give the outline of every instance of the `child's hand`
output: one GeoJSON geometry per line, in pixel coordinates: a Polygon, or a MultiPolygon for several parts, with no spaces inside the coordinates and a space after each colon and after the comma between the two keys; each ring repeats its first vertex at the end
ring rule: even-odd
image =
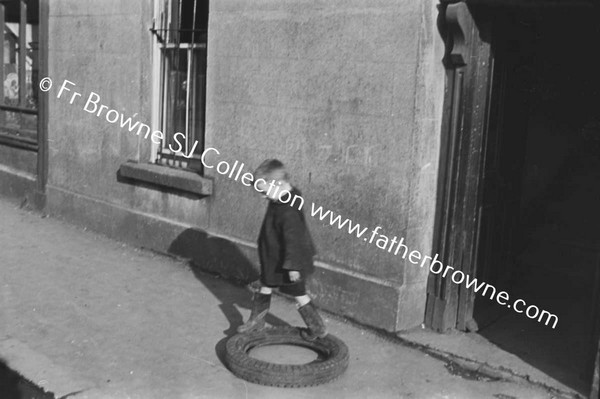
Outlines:
{"type": "Polygon", "coordinates": [[[300,280],[300,272],[296,271],[290,271],[289,274],[290,281],[294,282],[300,280]]]}

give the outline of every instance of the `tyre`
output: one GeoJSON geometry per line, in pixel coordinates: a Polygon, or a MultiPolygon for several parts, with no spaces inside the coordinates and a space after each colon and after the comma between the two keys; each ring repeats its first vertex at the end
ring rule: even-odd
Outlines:
{"type": "Polygon", "coordinates": [[[295,327],[273,327],[254,332],[233,335],[226,343],[224,360],[227,366],[234,375],[251,382],[265,385],[281,387],[302,387],[323,384],[340,376],[347,368],[349,361],[349,352],[345,343],[338,338],[330,334],[323,338],[310,342],[303,339],[300,335],[300,329],[295,327]],[[283,345],[301,346],[313,350],[319,354],[318,358],[311,362],[299,365],[270,363],[250,357],[247,353],[253,348],[269,345],[283,345]]]}

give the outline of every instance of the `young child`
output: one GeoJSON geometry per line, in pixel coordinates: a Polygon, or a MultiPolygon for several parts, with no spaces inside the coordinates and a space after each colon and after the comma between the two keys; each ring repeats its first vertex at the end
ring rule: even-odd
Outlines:
{"type": "Polygon", "coordinates": [[[250,319],[236,330],[240,333],[264,328],[266,315],[269,311],[272,289],[277,286],[281,292],[294,296],[298,310],[308,328],[301,331],[302,338],[310,341],[325,337],[327,333],[324,323],[306,291],[306,279],[314,271],[313,258],[315,254],[314,245],[306,225],[303,212],[299,208],[300,201],[292,201],[296,196],[301,197],[300,192],[289,183],[288,175],[283,164],[275,159],[268,159],[261,163],[254,173],[255,188],[263,192],[263,197],[269,199],[269,204],[263,222],[258,241],[258,250],[261,268],[261,289],[254,294],[250,319]]]}

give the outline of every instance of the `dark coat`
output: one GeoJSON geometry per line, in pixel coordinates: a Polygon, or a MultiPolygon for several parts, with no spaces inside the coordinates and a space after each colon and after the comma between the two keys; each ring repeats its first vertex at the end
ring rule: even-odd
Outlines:
{"type": "MultiPolygon", "coordinates": [[[[273,286],[279,286],[291,283],[289,279],[289,271],[299,271],[302,280],[314,272],[313,257],[316,253],[315,248],[306,224],[303,212],[297,208],[300,201],[295,202],[294,206],[287,204],[270,200],[263,222],[258,241],[258,251],[261,267],[261,281],[264,285],[273,286]]],[[[292,189],[292,199],[296,195],[301,195],[298,190],[292,189]]]]}

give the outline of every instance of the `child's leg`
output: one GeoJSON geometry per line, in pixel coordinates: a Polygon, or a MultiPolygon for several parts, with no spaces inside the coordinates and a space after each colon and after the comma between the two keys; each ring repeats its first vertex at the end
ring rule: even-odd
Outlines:
{"type": "Polygon", "coordinates": [[[326,327],[316,308],[308,295],[300,296],[295,298],[297,303],[298,310],[308,328],[306,331],[304,330],[300,332],[303,338],[309,341],[313,341],[318,338],[324,338],[327,334],[326,327]]]}
{"type": "Polygon", "coordinates": [[[267,295],[271,295],[272,293],[272,288],[265,286],[261,286],[259,292],[259,293],[267,295]]]}
{"type": "Polygon", "coordinates": [[[294,296],[298,310],[308,328],[307,330],[302,330],[301,335],[307,340],[312,341],[316,339],[325,337],[327,333],[325,325],[315,306],[314,306],[309,295],[307,295],[304,281],[285,287],[285,292],[294,296]]]}
{"type": "Polygon", "coordinates": [[[306,295],[297,296],[295,297],[296,303],[298,308],[303,306],[309,303],[311,299],[308,295],[304,294],[306,295]]]}
{"type": "Polygon", "coordinates": [[[272,291],[271,287],[261,286],[260,290],[254,293],[251,314],[247,322],[237,328],[237,332],[242,333],[254,330],[258,330],[264,328],[265,324],[264,318],[269,311],[272,291]]]}

